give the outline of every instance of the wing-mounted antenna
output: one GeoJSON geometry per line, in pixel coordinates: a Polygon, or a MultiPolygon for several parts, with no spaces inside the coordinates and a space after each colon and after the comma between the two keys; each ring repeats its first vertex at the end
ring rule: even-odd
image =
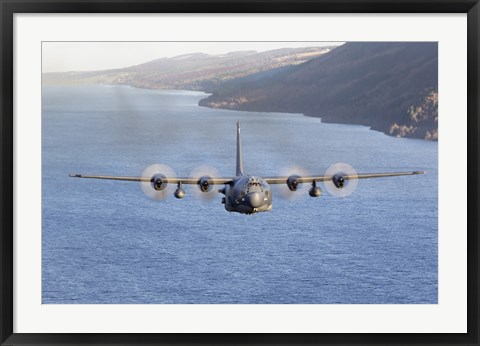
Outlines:
{"type": "Polygon", "coordinates": [[[241,143],[240,127],[240,123],[241,122],[237,121],[237,154],[236,171],[236,175],[239,176],[243,176],[244,174],[243,161],[243,157],[241,143]]]}

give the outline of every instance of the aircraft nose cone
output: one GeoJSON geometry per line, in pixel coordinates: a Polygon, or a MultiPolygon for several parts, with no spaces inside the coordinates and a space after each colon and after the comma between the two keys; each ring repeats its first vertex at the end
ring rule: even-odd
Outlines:
{"type": "Polygon", "coordinates": [[[259,192],[252,192],[248,194],[248,203],[249,203],[251,207],[256,208],[260,207],[263,203],[263,197],[261,193],[259,192]]]}

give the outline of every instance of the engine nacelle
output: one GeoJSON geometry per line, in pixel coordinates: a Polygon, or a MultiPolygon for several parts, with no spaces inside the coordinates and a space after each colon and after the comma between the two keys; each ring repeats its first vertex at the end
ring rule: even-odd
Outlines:
{"type": "Polygon", "coordinates": [[[167,186],[167,178],[165,175],[161,174],[157,174],[153,175],[150,181],[151,182],[151,186],[157,191],[159,191],[164,190],[167,186]]]}
{"type": "Polygon", "coordinates": [[[338,188],[343,188],[345,185],[345,180],[343,176],[341,175],[334,175],[332,178],[333,184],[338,188]]]}
{"type": "Polygon", "coordinates": [[[287,185],[291,192],[292,191],[297,191],[299,182],[299,178],[301,178],[297,175],[291,175],[287,180],[287,185]]]}
{"type": "Polygon", "coordinates": [[[199,185],[200,190],[205,193],[210,191],[212,188],[213,179],[211,177],[207,176],[204,176],[200,178],[198,183],[199,185]]]}

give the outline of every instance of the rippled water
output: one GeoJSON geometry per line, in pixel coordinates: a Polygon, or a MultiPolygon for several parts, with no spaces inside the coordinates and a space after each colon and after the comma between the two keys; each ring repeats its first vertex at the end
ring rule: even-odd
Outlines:
{"type": "Polygon", "coordinates": [[[43,87],[42,140],[42,303],[336,303],[437,303],[437,163],[438,145],[434,142],[393,138],[361,126],[322,124],[319,119],[290,114],[225,111],[198,107],[197,102],[206,95],[194,92],[141,90],[127,87],[98,86],[43,87]],[[145,167],[153,163],[163,163],[172,167],[178,175],[188,175],[195,167],[206,164],[216,167],[222,175],[231,176],[235,171],[235,122],[241,120],[246,173],[263,176],[279,174],[284,167],[299,165],[316,174],[323,174],[330,164],[341,161],[350,163],[360,172],[427,170],[427,175],[360,181],[358,188],[349,198],[335,198],[326,192],[319,198],[310,198],[306,189],[294,200],[282,200],[273,192],[273,211],[252,215],[225,212],[219,196],[212,202],[198,200],[189,188],[183,201],[172,197],[162,202],[146,199],[137,183],[68,178],[69,173],[125,175],[140,175],[145,167]]]}

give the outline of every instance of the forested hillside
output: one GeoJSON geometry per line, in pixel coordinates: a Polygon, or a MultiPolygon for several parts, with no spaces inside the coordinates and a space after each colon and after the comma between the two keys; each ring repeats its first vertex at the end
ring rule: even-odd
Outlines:
{"type": "Polygon", "coordinates": [[[438,62],[437,43],[388,43],[361,42],[357,43],[347,43],[322,56],[313,59],[300,65],[286,67],[222,83],[209,98],[201,101],[201,105],[211,107],[253,111],[297,112],[321,118],[325,122],[361,124],[394,136],[433,139],[438,139],[438,62]]]}

